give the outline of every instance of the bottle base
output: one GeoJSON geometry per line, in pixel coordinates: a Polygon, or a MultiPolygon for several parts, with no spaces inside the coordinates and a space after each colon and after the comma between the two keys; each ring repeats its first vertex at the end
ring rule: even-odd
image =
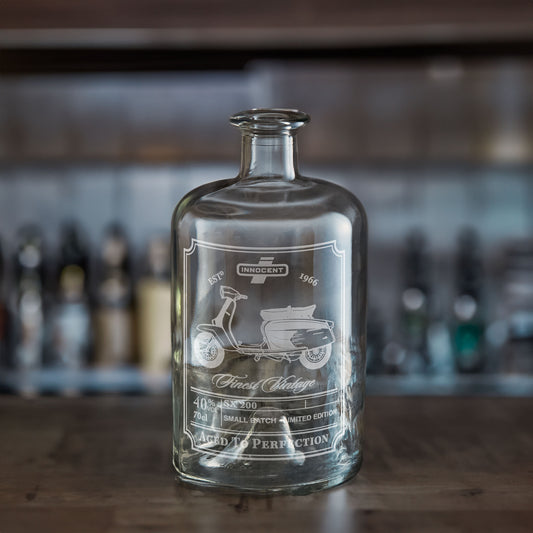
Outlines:
{"type": "Polygon", "coordinates": [[[263,486],[257,486],[245,483],[241,484],[225,483],[218,480],[210,480],[186,474],[180,471],[176,464],[176,459],[173,460],[173,465],[177,474],[176,479],[187,486],[232,494],[239,494],[243,493],[261,495],[285,494],[300,495],[304,495],[338,486],[349,481],[355,477],[361,468],[362,462],[361,454],[358,459],[351,468],[344,471],[332,477],[303,483],[271,486],[267,487],[263,486]]]}

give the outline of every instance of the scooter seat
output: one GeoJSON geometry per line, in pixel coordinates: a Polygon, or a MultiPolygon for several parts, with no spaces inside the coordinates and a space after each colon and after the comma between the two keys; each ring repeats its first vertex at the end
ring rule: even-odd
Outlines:
{"type": "Polygon", "coordinates": [[[311,319],[317,305],[312,305],[304,307],[292,307],[290,305],[284,308],[278,308],[261,310],[260,313],[262,320],[266,322],[274,320],[301,319],[311,319]]]}

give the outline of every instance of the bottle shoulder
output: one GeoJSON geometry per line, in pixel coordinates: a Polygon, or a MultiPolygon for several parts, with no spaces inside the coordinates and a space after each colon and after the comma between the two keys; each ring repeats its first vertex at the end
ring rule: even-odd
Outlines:
{"type": "Polygon", "coordinates": [[[174,224],[184,217],[205,218],[213,219],[222,218],[250,219],[261,218],[309,219],[324,216],[330,213],[342,214],[354,222],[358,220],[366,226],[366,215],[362,204],[356,196],[346,189],[332,182],[316,178],[298,177],[290,181],[267,177],[251,180],[232,179],[213,182],[194,189],[185,195],[176,207],[174,214],[174,224]]]}
{"type": "Polygon", "coordinates": [[[175,206],[172,218],[173,223],[178,221],[191,210],[194,210],[196,205],[202,201],[202,199],[208,197],[215,192],[223,189],[236,180],[234,179],[226,179],[224,180],[218,180],[204,184],[193,189],[186,193],[175,206]]]}

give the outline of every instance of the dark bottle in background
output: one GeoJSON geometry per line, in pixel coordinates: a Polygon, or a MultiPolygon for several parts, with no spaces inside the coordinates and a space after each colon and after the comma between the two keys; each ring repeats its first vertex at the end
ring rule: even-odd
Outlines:
{"type": "Polygon", "coordinates": [[[137,343],[140,366],[146,372],[158,374],[169,372],[171,359],[170,324],[169,310],[171,303],[169,238],[152,238],[148,244],[145,271],[138,281],[136,287],[136,317],[137,343]]]}
{"type": "Polygon", "coordinates": [[[72,223],[68,223],[63,228],[59,252],[59,259],[56,280],[56,289],[51,324],[51,355],[52,363],[69,369],[78,369],[86,365],[90,346],[91,328],[90,312],[88,296],[88,281],[89,259],[88,247],[78,227],[72,223]]]}
{"type": "Polygon", "coordinates": [[[14,351],[13,356],[13,366],[21,372],[20,389],[22,394],[32,394],[36,392],[32,383],[31,379],[26,380],[22,374],[36,370],[42,366],[45,325],[44,270],[44,249],[42,236],[39,229],[34,226],[26,226],[20,230],[17,240],[17,246],[14,263],[15,281],[15,299],[14,310],[16,318],[14,351]]]}
{"type": "Polygon", "coordinates": [[[405,372],[410,373],[424,372],[428,367],[430,362],[428,357],[427,342],[427,335],[429,320],[429,279],[430,263],[427,250],[427,245],[425,236],[421,230],[416,229],[409,233],[406,241],[403,268],[403,286],[401,296],[400,318],[401,336],[401,343],[405,350],[405,359],[402,363],[405,372]]]}
{"type": "Polygon", "coordinates": [[[464,229],[459,236],[455,265],[455,281],[456,289],[453,304],[452,337],[456,366],[460,372],[479,372],[484,368],[486,361],[484,338],[485,327],[482,306],[483,269],[480,244],[478,235],[472,229],[464,229]]]}
{"type": "Polygon", "coordinates": [[[366,370],[367,374],[380,374],[385,372],[383,356],[385,345],[385,327],[383,318],[379,310],[375,307],[371,307],[368,309],[367,332],[367,363],[366,370]]]}
{"type": "Polygon", "coordinates": [[[522,240],[511,243],[507,246],[503,260],[501,295],[501,312],[504,318],[504,329],[501,333],[501,337],[499,345],[503,350],[504,356],[503,367],[506,372],[515,373],[533,373],[533,240],[522,240]]]}
{"type": "Polygon", "coordinates": [[[8,366],[8,315],[7,304],[5,296],[4,280],[5,278],[5,264],[2,244],[0,241],[0,368],[8,366]]]}
{"type": "Polygon", "coordinates": [[[95,336],[94,355],[95,365],[111,367],[121,366],[132,362],[134,353],[132,303],[132,282],[130,264],[129,247],[125,232],[120,225],[114,224],[108,228],[105,233],[100,252],[99,275],[96,288],[96,299],[94,315],[94,332],[95,336]]]}

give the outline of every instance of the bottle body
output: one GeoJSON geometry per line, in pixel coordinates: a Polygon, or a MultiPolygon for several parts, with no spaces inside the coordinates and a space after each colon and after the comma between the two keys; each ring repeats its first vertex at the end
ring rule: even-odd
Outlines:
{"type": "Polygon", "coordinates": [[[360,203],[350,193],[330,183],[286,174],[257,174],[246,177],[242,171],[238,179],[210,184],[189,193],[177,206],[172,221],[172,300],[174,442],[173,461],[180,478],[188,482],[255,492],[307,492],[335,485],[354,475],[360,467],[364,391],[366,328],[366,218],[360,203]]]}
{"type": "Polygon", "coordinates": [[[360,465],[365,360],[364,309],[366,238],[365,215],[345,192],[345,212],[329,210],[325,196],[338,197],[342,194],[332,186],[299,179],[289,185],[271,184],[267,180],[257,185],[232,184],[175,212],[173,265],[177,266],[174,295],[178,300],[174,323],[174,368],[173,375],[175,424],[174,461],[180,475],[191,480],[252,490],[293,490],[334,485],[355,473],[360,465]]]}

